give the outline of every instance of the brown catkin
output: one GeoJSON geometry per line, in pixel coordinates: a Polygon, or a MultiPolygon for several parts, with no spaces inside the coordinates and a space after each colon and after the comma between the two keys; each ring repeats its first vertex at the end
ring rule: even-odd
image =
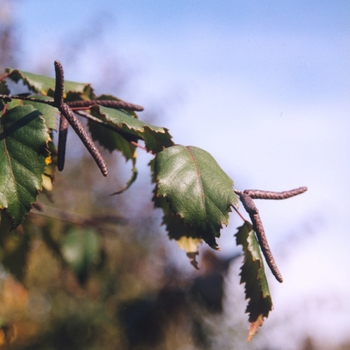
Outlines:
{"type": "Polygon", "coordinates": [[[66,145],[68,130],[69,123],[67,119],[61,114],[60,119],[59,132],[58,137],[58,141],[57,162],[57,166],[59,171],[62,171],[64,168],[65,161],[66,145]]]}
{"type": "Polygon", "coordinates": [[[63,103],[64,87],[64,73],[63,68],[61,64],[57,59],[55,62],[54,60],[55,72],[55,85],[54,102],[57,107],[61,105],[63,103]]]}
{"type": "Polygon", "coordinates": [[[282,283],[283,279],[275,261],[269,246],[262,222],[260,217],[259,214],[252,214],[254,215],[250,215],[251,220],[252,220],[254,231],[256,232],[260,246],[266,261],[272,273],[279,282],[282,283]]]}
{"type": "Polygon", "coordinates": [[[142,111],[145,109],[141,106],[137,105],[123,101],[119,100],[87,100],[85,101],[75,101],[67,102],[70,108],[79,108],[90,107],[93,105],[99,105],[116,109],[121,109],[133,111],[142,111]]]}
{"type": "Polygon", "coordinates": [[[79,120],[67,104],[63,101],[64,87],[64,73],[63,68],[60,62],[56,60],[54,63],[55,69],[55,75],[56,79],[55,86],[54,103],[53,101],[54,106],[58,108],[61,114],[60,125],[60,136],[58,168],[62,170],[64,166],[65,154],[65,150],[67,131],[68,124],[63,119],[67,120],[79,137],[94,159],[104,176],[107,176],[108,172],[107,166],[101,154],[94,144],[91,138],[79,120]]]}
{"type": "Polygon", "coordinates": [[[247,193],[243,193],[235,189],[235,193],[238,194],[243,205],[250,217],[253,225],[253,228],[256,233],[259,243],[261,250],[270,269],[273,274],[280,283],[284,282],[281,273],[280,273],[273,256],[269,246],[262,222],[260,217],[259,212],[252,199],[247,193]]]}
{"type": "Polygon", "coordinates": [[[62,103],[59,109],[64,116],[77,134],[94,159],[101,171],[104,176],[107,176],[108,172],[107,166],[102,156],[99,151],[94,144],[91,138],[84,128],[79,119],[75,116],[73,112],[66,103],[62,103]]]}
{"type": "Polygon", "coordinates": [[[307,187],[301,187],[299,188],[287,191],[280,192],[276,192],[259,190],[246,190],[242,193],[249,195],[252,199],[265,199],[278,200],[285,199],[298,195],[307,191],[307,187]]]}

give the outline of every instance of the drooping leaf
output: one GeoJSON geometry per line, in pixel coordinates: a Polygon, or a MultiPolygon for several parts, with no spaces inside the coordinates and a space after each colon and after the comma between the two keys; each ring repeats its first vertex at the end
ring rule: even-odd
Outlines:
{"type": "MultiPolygon", "coordinates": [[[[27,86],[29,90],[38,93],[49,96],[54,96],[55,84],[55,79],[42,75],[35,74],[23,71],[16,69],[7,68],[6,71],[9,75],[9,79],[13,80],[16,83],[21,80],[23,84],[27,86]]],[[[94,99],[94,94],[90,84],[72,82],[70,81],[65,81],[65,98],[67,94],[75,94],[66,100],[70,101],[74,99],[94,99]]]]}
{"type": "Polygon", "coordinates": [[[44,120],[40,112],[30,105],[18,106],[7,111],[0,119],[0,209],[5,209],[12,222],[12,229],[18,226],[24,217],[29,211],[32,205],[36,200],[38,193],[42,186],[42,177],[46,165],[49,159],[49,154],[47,148],[47,144],[49,140],[49,133],[44,120]]]}
{"type": "Polygon", "coordinates": [[[94,229],[87,228],[85,229],[72,228],[67,232],[63,243],[61,247],[63,257],[68,264],[73,270],[82,284],[86,282],[90,268],[98,263],[102,246],[100,238],[97,234],[94,229]]]}
{"type": "MultiPolygon", "coordinates": [[[[91,114],[96,117],[97,117],[108,124],[113,126],[130,137],[136,136],[136,140],[139,138],[144,140],[147,151],[157,153],[161,151],[165,148],[173,145],[168,129],[151,125],[143,122],[136,118],[134,112],[109,108],[95,105],[91,109],[91,114]]],[[[99,138],[99,142],[101,143],[99,138]]]]}
{"type": "Polygon", "coordinates": [[[245,291],[246,299],[249,299],[246,311],[249,315],[249,321],[251,325],[248,338],[248,342],[250,340],[257,330],[259,326],[261,326],[265,317],[268,317],[269,313],[272,309],[272,301],[265,272],[262,256],[260,252],[260,248],[252,226],[247,220],[238,230],[236,234],[236,239],[237,245],[242,245],[244,253],[244,261],[240,271],[241,283],[245,283],[245,291]]]}
{"type": "Polygon", "coordinates": [[[182,236],[205,240],[212,248],[217,249],[216,239],[219,235],[223,224],[227,225],[231,206],[237,203],[237,197],[233,190],[233,182],[221,168],[209,153],[197,147],[177,145],[167,148],[158,154],[151,165],[153,172],[153,181],[156,182],[156,186],[153,200],[156,207],[162,208],[164,213],[163,221],[166,225],[170,237],[180,240],[182,236]]]}

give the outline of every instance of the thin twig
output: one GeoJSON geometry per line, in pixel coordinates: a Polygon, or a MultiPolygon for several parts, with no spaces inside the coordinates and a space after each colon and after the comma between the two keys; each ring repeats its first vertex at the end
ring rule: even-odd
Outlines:
{"type": "Polygon", "coordinates": [[[0,81],[4,80],[5,79],[9,76],[10,76],[11,72],[4,75],[5,76],[0,77],[0,81]]]}
{"type": "MultiPolygon", "coordinates": [[[[130,143],[134,146],[139,148],[147,152],[148,152],[146,148],[146,147],[143,146],[137,143],[138,142],[131,141],[130,143]]],[[[150,150],[149,153],[153,154],[152,150],[151,152],[150,150]]]]}
{"type": "Polygon", "coordinates": [[[128,218],[118,217],[120,216],[109,215],[90,217],[88,217],[78,213],[65,210],[49,206],[39,203],[39,207],[32,208],[36,211],[31,211],[30,215],[34,215],[33,214],[41,216],[68,222],[74,224],[82,226],[89,225],[99,226],[110,225],[125,225],[129,224],[128,218]]]}
{"type": "Polygon", "coordinates": [[[233,206],[233,208],[236,212],[241,218],[244,222],[247,221],[244,217],[240,212],[236,206],[233,206]]]}
{"type": "Polygon", "coordinates": [[[47,100],[39,99],[34,97],[30,97],[21,95],[6,95],[0,94],[0,99],[2,99],[6,101],[11,102],[12,99],[17,99],[25,101],[35,102],[40,103],[47,104],[51,106],[56,107],[54,100],[47,100]]]}
{"type": "MultiPolygon", "coordinates": [[[[99,105],[111,108],[118,109],[122,109],[130,111],[143,111],[144,109],[143,107],[138,105],[123,101],[113,100],[85,100],[83,101],[68,101],[66,102],[69,107],[73,109],[82,110],[91,108],[94,105],[99,105]]],[[[0,94],[0,98],[9,102],[13,99],[18,99],[26,101],[42,103],[57,107],[57,103],[53,100],[44,100],[33,97],[20,95],[8,95],[0,94]]]]}
{"type": "Polygon", "coordinates": [[[4,115],[5,114],[7,110],[7,106],[9,105],[5,104],[3,109],[2,110],[2,115],[4,115]]]}

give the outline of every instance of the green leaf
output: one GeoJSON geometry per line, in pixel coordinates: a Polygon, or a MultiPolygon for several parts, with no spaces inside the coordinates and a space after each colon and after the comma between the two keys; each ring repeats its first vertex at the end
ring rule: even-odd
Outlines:
{"type": "MultiPolygon", "coordinates": [[[[59,113],[58,109],[47,104],[42,103],[38,102],[27,101],[23,101],[24,106],[25,105],[31,105],[42,113],[42,116],[45,120],[46,126],[51,130],[57,130],[57,116],[59,113]]],[[[35,98],[39,100],[51,100],[53,99],[47,96],[37,95],[31,95],[32,98],[35,98]]]]}
{"type": "Polygon", "coordinates": [[[209,153],[197,147],[177,145],[166,149],[158,154],[151,165],[153,172],[153,181],[156,182],[156,186],[153,200],[156,207],[162,208],[164,213],[163,221],[166,225],[170,237],[178,240],[185,236],[205,240],[212,248],[217,249],[216,239],[219,235],[223,224],[227,225],[231,206],[237,203],[237,197],[233,190],[233,182],[221,168],[209,153]]]}
{"type": "Polygon", "coordinates": [[[100,237],[96,234],[95,230],[87,228],[83,229],[72,228],[67,233],[61,248],[62,250],[62,254],[65,260],[73,270],[81,283],[85,282],[88,276],[90,268],[98,263],[99,261],[102,245],[100,237]]]}
{"type": "MultiPolygon", "coordinates": [[[[99,142],[101,146],[112,152],[115,150],[120,150],[127,161],[135,157],[136,147],[129,142],[125,137],[114,130],[109,129],[104,126],[89,120],[88,123],[90,133],[93,139],[94,140],[99,142]]],[[[92,115],[101,120],[105,122],[104,117],[92,112],[92,115]]],[[[137,138],[133,138],[134,141],[137,141],[137,138]]]]}
{"type": "MultiPolygon", "coordinates": [[[[9,78],[15,82],[22,81],[27,86],[29,90],[34,92],[44,94],[42,95],[54,96],[55,84],[55,79],[42,75],[35,74],[23,71],[16,69],[7,68],[5,72],[9,73],[9,78]]],[[[72,82],[70,81],[65,81],[65,95],[70,94],[74,94],[66,97],[68,101],[72,100],[81,99],[94,99],[94,94],[90,84],[72,82]]]]}
{"type": "MultiPolygon", "coordinates": [[[[176,240],[176,241],[181,249],[185,250],[187,255],[190,260],[191,264],[198,270],[198,264],[196,260],[197,255],[199,254],[198,249],[198,244],[202,242],[202,236],[201,231],[196,231],[193,227],[189,227],[184,224],[183,218],[173,214],[168,201],[163,197],[154,195],[153,199],[155,207],[163,209],[163,220],[162,224],[166,225],[167,230],[169,238],[176,240]]],[[[206,242],[216,248],[215,240],[212,242],[206,242]]],[[[154,160],[150,161],[154,163],[154,160]]]]}
{"type": "MultiPolygon", "coordinates": [[[[131,140],[137,142],[137,138],[133,136],[126,135],[121,134],[116,131],[89,120],[88,123],[89,130],[93,140],[98,141],[100,145],[110,151],[111,153],[115,150],[119,150],[123,155],[127,161],[131,159],[132,161],[132,174],[126,185],[122,190],[116,191],[113,195],[120,194],[124,192],[136,181],[138,173],[136,166],[137,155],[136,150],[136,146],[130,143],[131,140]],[[129,139],[127,139],[123,136],[125,136],[129,139]]],[[[102,121],[106,122],[105,117],[99,113],[92,111],[92,115],[102,121]]],[[[134,112],[122,111],[129,115],[133,117],[134,112]]],[[[102,95],[108,99],[117,99],[112,96],[102,95]]]]}
{"type": "MultiPolygon", "coordinates": [[[[134,137],[143,139],[147,150],[157,154],[165,148],[173,145],[168,129],[151,125],[143,122],[135,118],[135,113],[129,111],[114,109],[96,105],[91,108],[91,114],[96,117],[97,117],[108,124],[113,126],[118,130],[130,137],[134,137]]],[[[104,141],[100,138],[97,138],[102,145],[104,141]]]]}
{"type": "Polygon", "coordinates": [[[260,252],[260,248],[251,224],[246,221],[242,226],[238,228],[238,232],[235,234],[237,245],[242,245],[244,253],[244,262],[241,268],[241,283],[245,283],[245,291],[246,299],[249,299],[246,311],[249,315],[249,322],[253,323],[266,317],[272,309],[272,301],[264,268],[263,259],[260,252]]]}
{"type": "Polygon", "coordinates": [[[18,106],[22,106],[23,105],[23,101],[22,101],[18,99],[12,99],[12,101],[8,102],[7,105],[7,110],[9,110],[13,108],[18,106]]]}
{"type": "Polygon", "coordinates": [[[36,200],[38,193],[42,185],[42,177],[49,155],[47,148],[47,144],[49,140],[49,133],[40,112],[30,105],[18,106],[7,111],[0,120],[0,209],[5,209],[12,222],[12,229],[18,226],[24,217],[29,211],[32,205],[36,200]]]}

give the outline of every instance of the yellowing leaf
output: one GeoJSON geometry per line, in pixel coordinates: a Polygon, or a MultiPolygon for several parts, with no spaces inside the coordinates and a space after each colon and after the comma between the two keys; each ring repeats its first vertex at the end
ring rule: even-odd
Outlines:
{"type": "Polygon", "coordinates": [[[255,321],[250,324],[249,331],[248,335],[247,342],[251,342],[250,341],[252,338],[257,332],[259,327],[261,327],[264,321],[264,317],[261,313],[255,321]]]}
{"type": "Polygon", "coordinates": [[[194,252],[198,252],[198,243],[202,243],[202,239],[182,236],[179,240],[176,241],[180,248],[184,250],[188,253],[194,252]]]}
{"type": "Polygon", "coordinates": [[[50,192],[54,189],[53,188],[52,178],[46,175],[44,175],[42,176],[43,180],[42,185],[43,189],[45,189],[45,190],[50,192]]]}
{"type": "Polygon", "coordinates": [[[202,243],[202,239],[183,236],[178,240],[176,241],[180,248],[186,251],[187,255],[190,260],[190,263],[197,269],[199,269],[198,263],[196,260],[197,255],[199,255],[198,248],[198,243],[202,243]]]}

